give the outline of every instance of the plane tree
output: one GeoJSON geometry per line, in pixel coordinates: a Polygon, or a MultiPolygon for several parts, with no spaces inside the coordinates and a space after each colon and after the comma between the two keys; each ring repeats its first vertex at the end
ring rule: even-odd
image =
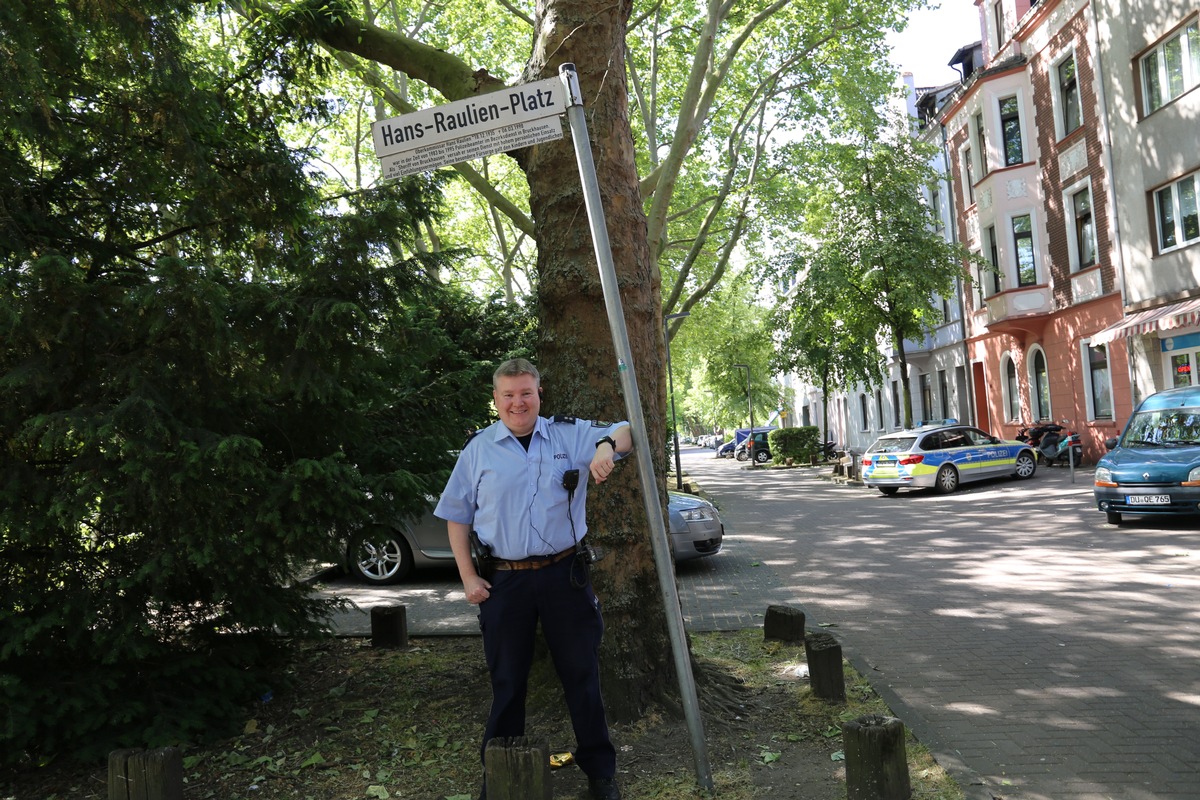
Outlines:
{"type": "Polygon", "coordinates": [[[923,190],[938,179],[929,165],[934,154],[930,147],[909,135],[908,120],[861,122],[812,150],[802,225],[803,239],[794,253],[775,263],[798,287],[776,313],[785,326],[782,340],[808,352],[778,357],[820,377],[827,366],[835,389],[855,379],[868,383],[878,373],[872,362],[880,344],[891,344],[898,365],[903,389],[904,425],[912,425],[911,394],[905,342],[920,340],[943,319],[937,298],[951,296],[965,262],[978,260],[959,244],[947,242],[936,229],[934,215],[923,199],[923,190]],[[830,321],[837,326],[827,335],[830,321]]]}

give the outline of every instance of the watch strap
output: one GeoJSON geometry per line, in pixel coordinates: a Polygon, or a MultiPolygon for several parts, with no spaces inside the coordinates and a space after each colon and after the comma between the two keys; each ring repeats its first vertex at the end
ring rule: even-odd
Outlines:
{"type": "Polygon", "coordinates": [[[599,447],[601,443],[607,442],[612,448],[615,453],[616,449],[616,442],[612,437],[608,436],[604,436],[596,441],[596,447],[599,447]]]}

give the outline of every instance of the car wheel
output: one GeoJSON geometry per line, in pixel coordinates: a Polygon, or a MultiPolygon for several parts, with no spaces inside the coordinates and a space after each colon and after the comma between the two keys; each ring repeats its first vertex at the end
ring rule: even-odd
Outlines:
{"type": "Polygon", "coordinates": [[[935,481],[935,485],[939,492],[944,493],[949,493],[954,491],[958,488],[959,482],[959,475],[957,470],[951,465],[947,464],[942,466],[937,473],[935,481]]]}
{"type": "Polygon", "coordinates": [[[1027,479],[1032,477],[1036,471],[1036,462],[1033,456],[1027,452],[1020,452],[1016,458],[1015,471],[1014,475],[1019,479],[1027,479]]]}
{"type": "Polygon", "coordinates": [[[347,560],[352,574],[358,579],[374,585],[389,585],[403,580],[411,573],[413,566],[413,556],[410,546],[399,532],[388,528],[378,527],[353,538],[347,549],[347,560]]]}
{"type": "Polygon", "coordinates": [[[772,458],[769,452],[765,450],[756,450],[754,456],[755,462],[761,464],[767,463],[772,458]]]}
{"type": "Polygon", "coordinates": [[[748,460],[749,456],[746,450],[743,449],[736,452],[735,458],[739,462],[744,462],[748,460]]]}
{"type": "Polygon", "coordinates": [[[898,493],[898,487],[892,486],[882,486],[878,487],[878,489],[883,495],[888,496],[892,496],[898,493]]]}
{"type": "Polygon", "coordinates": [[[1122,516],[1120,512],[1106,511],[1106,519],[1107,523],[1115,525],[1120,525],[1122,521],[1122,516]]]}

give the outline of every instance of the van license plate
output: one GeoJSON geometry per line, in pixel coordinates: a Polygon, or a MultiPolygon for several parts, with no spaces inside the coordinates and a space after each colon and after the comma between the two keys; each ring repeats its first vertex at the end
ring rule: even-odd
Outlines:
{"type": "Polygon", "coordinates": [[[1130,495],[1125,498],[1128,505],[1169,505],[1171,501],[1170,495],[1130,495]]]}

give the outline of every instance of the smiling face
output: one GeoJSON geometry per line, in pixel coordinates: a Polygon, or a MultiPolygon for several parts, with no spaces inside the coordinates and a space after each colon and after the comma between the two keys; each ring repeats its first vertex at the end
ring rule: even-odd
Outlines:
{"type": "Polygon", "coordinates": [[[538,380],[530,374],[504,375],[496,377],[493,393],[494,401],[501,420],[514,436],[523,436],[532,432],[536,425],[536,420],[540,410],[540,396],[538,392],[538,380]]]}

